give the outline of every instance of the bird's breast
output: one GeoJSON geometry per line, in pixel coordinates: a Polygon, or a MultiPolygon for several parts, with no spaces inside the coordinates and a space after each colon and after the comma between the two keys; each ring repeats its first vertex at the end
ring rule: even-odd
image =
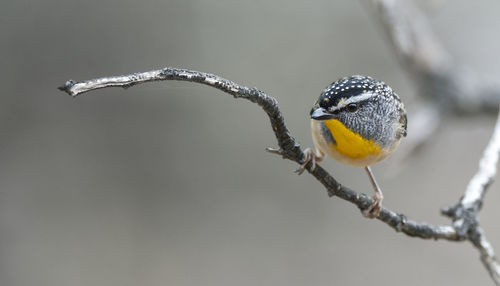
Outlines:
{"type": "Polygon", "coordinates": [[[321,121],[313,120],[312,125],[314,142],[317,149],[339,161],[350,165],[359,166],[365,166],[373,164],[383,159],[389,154],[388,150],[385,150],[373,140],[364,138],[359,134],[351,130],[338,120],[334,119],[321,121]]]}
{"type": "Polygon", "coordinates": [[[352,131],[339,121],[340,120],[332,119],[330,120],[325,120],[324,122],[327,128],[330,132],[336,144],[331,143],[329,148],[334,148],[338,152],[342,154],[351,158],[362,158],[368,155],[378,155],[382,151],[379,145],[372,140],[364,138],[359,134],[352,131]]]}

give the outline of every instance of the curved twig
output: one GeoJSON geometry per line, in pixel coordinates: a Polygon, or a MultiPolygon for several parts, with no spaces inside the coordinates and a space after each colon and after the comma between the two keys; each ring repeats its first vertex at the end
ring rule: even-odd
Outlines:
{"type": "MultiPolygon", "coordinates": [[[[285,158],[300,163],[304,161],[304,155],[299,144],[291,135],[285,123],[277,102],[274,98],[255,88],[249,88],[212,74],[189,70],[168,67],[163,69],[127,75],[94,79],[82,82],[68,81],[58,88],[74,96],[97,89],[108,87],[127,87],[146,82],[166,80],[173,80],[194,82],[210,86],[232,95],[236,98],[243,98],[258,104],[268,115],[280,149],[276,151],[285,158]]],[[[463,240],[465,237],[459,237],[452,226],[438,226],[418,222],[408,219],[403,215],[383,207],[378,218],[397,231],[402,232],[410,236],[431,239],[463,240]]],[[[342,185],[319,165],[311,172],[311,162],[305,167],[326,189],[329,196],[337,196],[356,205],[361,210],[365,210],[373,203],[370,197],[342,185]]]]}

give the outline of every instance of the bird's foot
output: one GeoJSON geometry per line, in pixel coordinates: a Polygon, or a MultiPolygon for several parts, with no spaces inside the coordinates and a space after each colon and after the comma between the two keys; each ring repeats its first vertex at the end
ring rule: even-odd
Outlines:
{"type": "Polygon", "coordinates": [[[313,150],[311,149],[313,148],[307,148],[304,150],[305,158],[303,162],[297,170],[295,170],[295,174],[296,173],[299,175],[301,175],[304,171],[305,170],[308,163],[311,162],[312,164],[311,169],[309,170],[313,171],[316,167],[316,161],[320,162],[322,158],[317,156],[313,150]]]}
{"type": "Polygon", "coordinates": [[[377,218],[379,215],[382,208],[382,204],[383,196],[381,193],[376,192],[374,196],[372,197],[373,203],[366,209],[362,211],[363,216],[367,218],[377,218]]]}

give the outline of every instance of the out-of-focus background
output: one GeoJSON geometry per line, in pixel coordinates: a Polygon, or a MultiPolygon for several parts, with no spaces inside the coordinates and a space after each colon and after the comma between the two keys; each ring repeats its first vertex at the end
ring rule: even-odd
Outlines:
{"type": "MultiPolygon", "coordinates": [[[[341,76],[366,73],[387,82],[400,94],[410,110],[417,97],[412,81],[406,77],[376,20],[361,1],[253,1],[151,0],[25,1],[3,0],[0,11],[0,91],[0,286],[48,285],[472,285],[492,285],[471,244],[415,239],[399,234],[380,222],[363,218],[354,206],[336,198],[328,198],[322,186],[310,176],[293,174],[298,165],[265,152],[265,147],[277,145],[266,116],[255,104],[233,98],[212,88],[189,83],[165,82],[142,85],[127,89],[104,89],[74,99],[55,89],[68,79],[82,80],[173,66],[215,73],[242,84],[263,90],[278,99],[292,134],[306,147],[311,146],[308,111],[323,88],[341,76]]],[[[478,160],[491,134],[495,116],[448,118],[436,136],[415,156],[396,166],[389,160],[373,167],[385,195],[384,205],[415,219],[439,224],[450,222],[439,214],[439,208],[456,202],[476,169],[478,160]]],[[[462,63],[483,72],[499,74],[497,58],[500,42],[498,33],[500,2],[491,0],[471,1],[442,2],[437,9],[425,7],[437,32],[453,56],[462,63]]],[[[499,208],[500,184],[493,184],[479,218],[493,245],[500,252],[499,208]]],[[[369,194],[373,193],[364,171],[326,160],[323,165],[344,184],[369,194]]]]}

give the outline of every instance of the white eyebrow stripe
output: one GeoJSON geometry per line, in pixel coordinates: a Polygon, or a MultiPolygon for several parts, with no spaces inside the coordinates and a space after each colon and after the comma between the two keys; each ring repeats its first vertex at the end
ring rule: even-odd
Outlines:
{"type": "Polygon", "coordinates": [[[332,106],[329,110],[329,111],[333,111],[341,109],[352,103],[359,102],[370,98],[374,95],[373,94],[372,92],[368,92],[360,95],[351,97],[345,100],[336,106],[332,106]]]}

